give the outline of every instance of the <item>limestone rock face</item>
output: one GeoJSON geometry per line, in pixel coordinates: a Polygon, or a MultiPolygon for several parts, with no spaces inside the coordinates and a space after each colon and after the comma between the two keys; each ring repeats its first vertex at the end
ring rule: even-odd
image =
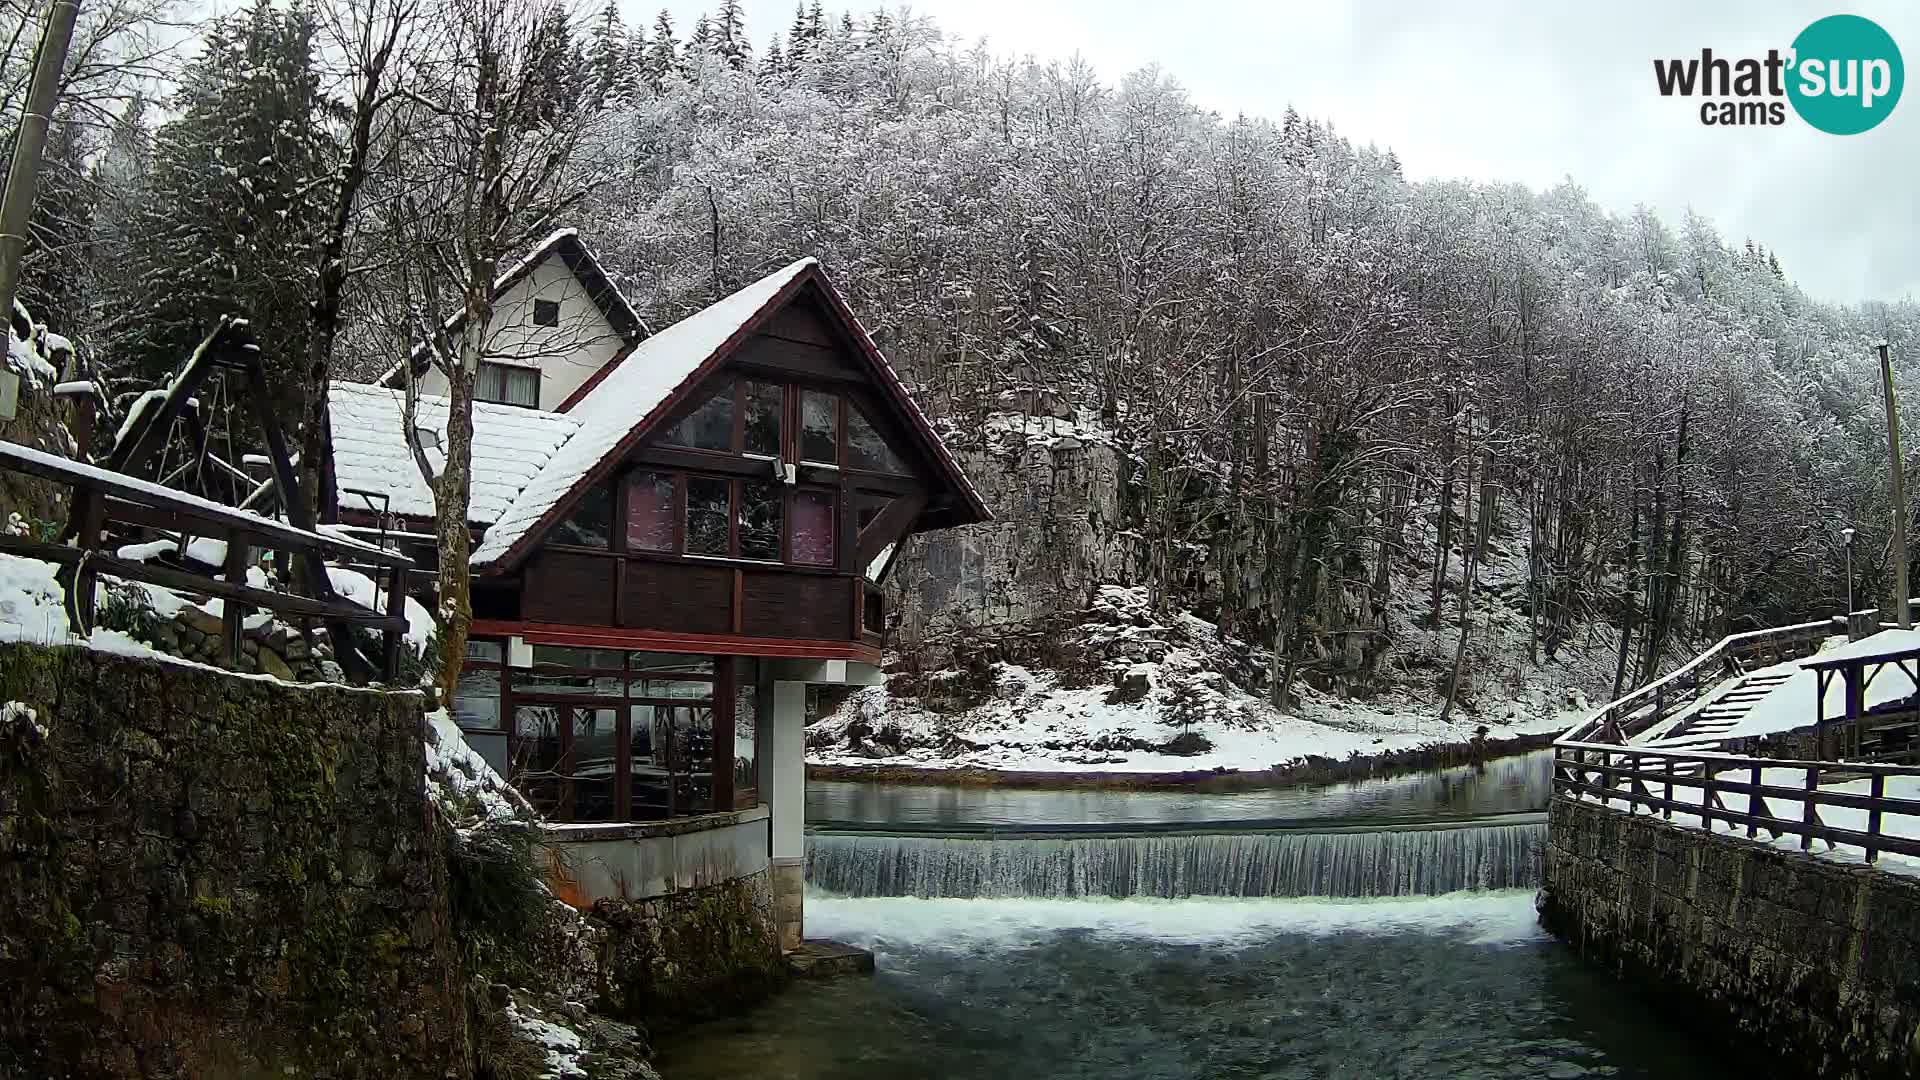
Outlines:
{"type": "Polygon", "coordinates": [[[1128,584],[1134,580],[1138,538],[1124,527],[1123,489],[1130,466],[1108,433],[1049,396],[1031,406],[1042,414],[1007,413],[990,416],[983,436],[953,439],[956,458],[997,518],[988,524],[924,534],[915,539],[892,572],[890,598],[901,619],[894,640],[903,647],[953,631],[1027,625],[1062,612],[1085,608],[1097,584],[1128,584]]]}

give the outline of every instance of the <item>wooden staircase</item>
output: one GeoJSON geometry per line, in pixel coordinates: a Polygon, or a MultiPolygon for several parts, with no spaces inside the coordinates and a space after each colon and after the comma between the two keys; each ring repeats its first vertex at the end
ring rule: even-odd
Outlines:
{"type": "Polygon", "coordinates": [[[1716,695],[1656,742],[1668,743],[1681,738],[1694,739],[1720,735],[1736,726],[1760,700],[1794,676],[1796,670],[1770,666],[1738,677],[1732,688],[1716,695]]]}

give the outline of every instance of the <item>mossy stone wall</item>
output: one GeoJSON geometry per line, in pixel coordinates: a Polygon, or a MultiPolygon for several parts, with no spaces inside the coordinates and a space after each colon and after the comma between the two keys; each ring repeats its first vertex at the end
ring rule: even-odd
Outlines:
{"type": "Polygon", "coordinates": [[[445,857],[423,781],[422,700],[418,694],[297,686],[79,649],[0,643],[0,987],[0,1075],[64,1078],[466,1077],[466,1015],[447,918],[445,857]]]}
{"type": "Polygon", "coordinates": [[[1765,1074],[1855,1078],[1920,1076],[1920,878],[1779,848],[1761,841],[1667,824],[1658,819],[1555,796],[1550,806],[1550,834],[1540,906],[1543,924],[1591,961],[1621,976],[1635,992],[1656,998],[1695,1028],[1724,1035],[1730,1051],[1753,1056],[1765,1074]]]}
{"type": "Polygon", "coordinates": [[[644,1026],[655,1035],[703,1020],[733,1014],[778,990],[790,977],[774,928],[772,901],[765,872],[643,900],[600,900],[592,907],[592,919],[606,929],[599,943],[600,1010],[609,1015],[644,1026]]]}

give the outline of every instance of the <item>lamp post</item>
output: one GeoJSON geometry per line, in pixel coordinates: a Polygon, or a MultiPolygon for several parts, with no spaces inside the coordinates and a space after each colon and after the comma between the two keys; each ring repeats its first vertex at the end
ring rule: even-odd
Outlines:
{"type": "Polygon", "coordinates": [[[1883,339],[1875,345],[1879,357],[1888,425],[1890,470],[1894,520],[1892,551],[1895,577],[1895,608],[1897,625],[1902,629],[1912,629],[1908,578],[1909,563],[1908,544],[1908,511],[1904,483],[1904,461],[1899,436],[1899,420],[1890,363],[1889,343],[1883,339]]]}
{"type": "Polygon", "coordinates": [[[1846,553],[1846,610],[1850,617],[1854,609],[1853,554],[1856,530],[1850,526],[1842,529],[1843,540],[1846,553]]]}

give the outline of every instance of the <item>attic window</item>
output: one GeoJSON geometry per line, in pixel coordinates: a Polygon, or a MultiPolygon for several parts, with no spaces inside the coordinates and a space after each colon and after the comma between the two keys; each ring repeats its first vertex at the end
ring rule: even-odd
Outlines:
{"type": "Polygon", "coordinates": [[[560,312],[560,305],[557,300],[537,299],[533,302],[532,322],[537,326],[555,327],[559,326],[560,312]]]}

